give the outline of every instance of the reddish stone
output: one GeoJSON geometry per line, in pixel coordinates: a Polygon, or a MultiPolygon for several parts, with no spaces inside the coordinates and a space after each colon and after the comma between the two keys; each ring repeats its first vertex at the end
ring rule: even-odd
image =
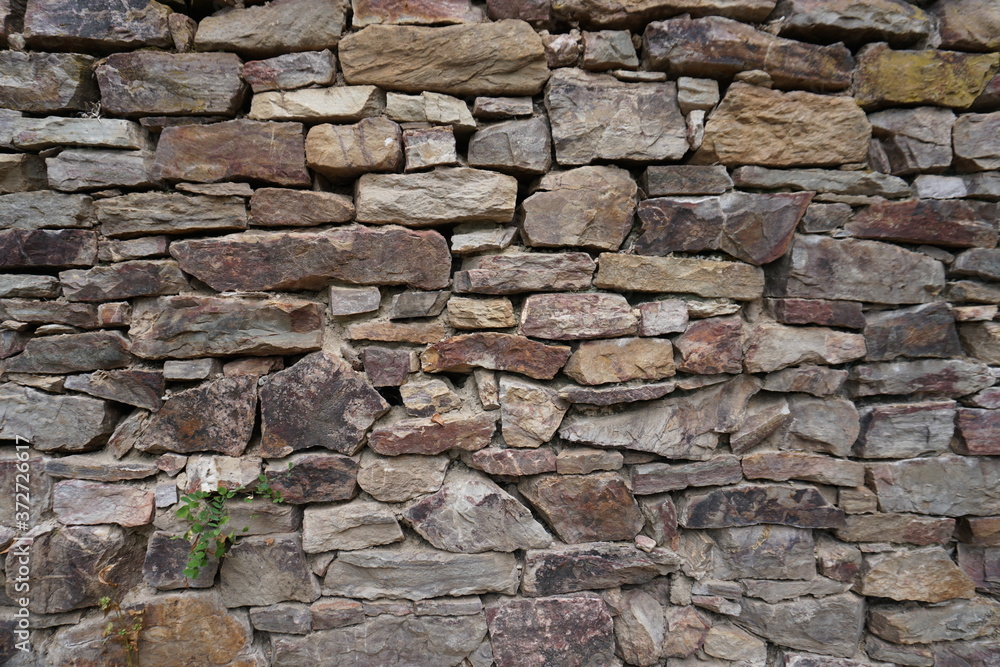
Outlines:
{"type": "Polygon", "coordinates": [[[103,301],[119,299],[126,299],[138,296],[155,296],[169,294],[176,294],[190,286],[175,262],[168,260],[137,260],[92,268],[88,270],[74,270],[61,272],[59,276],[64,296],[70,301],[103,301]]]}
{"type": "Polygon", "coordinates": [[[272,489],[280,493],[284,501],[293,504],[302,504],[314,502],[327,502],[349,500],[357,494],[357,475],[360,464],[352,458],[336,454],[302,454],[293,456],[286,460],[276,461],[268,464],[265,474],[272,489]]]}
{"type": "Polygon", "coordinates": [[[849,301],[832,301],[820,299],[785,298],[787,299],[765,299],[765,305],[772,316],[779,322],[787,324],[815,324],[857,329],[865,327],[865,317],[860,303],[849,301]]]}
{"type": "Polygon", "coordinates": [[[298,227],[347,222],[354,218],[355,208],[352,198],[332,193],[296,190],[280,188],[260,188],[255,190],[250,200],[250,223],[255,226],[293,226],[298,227]]]}
{"type": "MultiPolygon", "coordinates": [[[[971,203],[961,200],[908,200],[898,202],[890,201],[878,202],[856,213],[851,222],[845,225],[845,230],[855,237],[921,244],[932,244],[951,247],[979,247],[992,248],[997,244],[998,230],[987,218],[982,217],[971,203]]],[[[997,217],[995,211],[991,218],[997,217]]]]}
{"type": "Polygon", "coordinates": [[[664,576],[679,569],[680,560],[676,554],[665,549],[654,549],[647,553],[629,544],[594,543],[585,545],[560,547],[544,550],[528,550],[525,554],[525,570],[522,592],[528,596],[557,595],[585,590],[612,588],[624,585],[644,584],[659,576],[664,576]]]}
{"type": "Polygon", "coordinates": [[[587,475],[545,475],[522,481],[518,486],[519,490],[552,527],[563,542],[574,543],[597,541],[631,541],[641,529],[644,521],[637,503],[624,480],[616,473],[606,472],[587,475]]]}
{"type": "Polygon", "coordinates": [[[422,368],[426,372],[468,372],[476,367],[521,373],[536,379],[552,379],[569,359],[571,351],[570,347],[545,345],[522,336],[489,332],[456,336],[429,346],[421,355],[422,368]]]}
{"type": "Polygon", "coordinates": [[[964,359],[923,359],[908,361],[897,361],[855,365],[849,371],[849,391],[857,397],[885,394],[892,395],[921,394],[940,394],[950,397],[957,397],[973,393],[992,385],[994,381],[986,365],[964,359]]]}
{"type": "Polygon", "coordinates": [[[693,486],[719,486],[737,483],[742,479],[743,475],[739,459],[732,456],[724,456],[706,461],[682,464],[651,463],[634,466],[632,470],[632,484],[635,495],[653,494],[684,489],[693,486]]]}
{"type": "Polygon", "coordinates": [[[576,291],[590,288],[596,264],[587,253],[517,253],[519,254],[489,255],[472,258],[463,262],[463,269],[454,274],[454,289],[456,293],[511,294],[538,291],[576,291]]]}
{"type": "Polygon", "coordinates": [[[751,525],[763,523],[796,526],[806,528],[829,528],[843,525],[845,513],[829,503],[816,488],[797,485],[746,484],[741,486],[721,488],[716,490],[686,494],[678,505],[678,523],[685,528],[719,528],[751,525]]]}
{"type": "Polygon", "coordinates": [[[864,482],[865,469],[863,464],[812,453],[786,451],[782,452],[763,452],[747,455],[742,460],[743,475],[748,479],[764,479],[778,481],[786,481],[792,479],[808,481],[823,484],[848,487],[861,487],[864,482]]]}
{"type": "Polygon", "coordinates": [[[793,234],[814,194],[809,192],[770,194],[758,194],[734,192],[717,197],[694,200],[650,199],[641,203],[638,212],[642,225],[641,235],[636,239],[634,250],[640,254],[661,256],[676,251],[697,251],[720,249],[737,258],[755,265],[768,264],[783,255],[791,242],[793,234]]]}
{"type": "Polygon", "coordinates": [[[888,361],[898,356],[917,357],[954,357],[964,355],[955,325],[955,317],[950,305],[942,301],[893,311],[870,313],[866,316],[864,335],[867,348],[866,361],[888,361]]]}
{"type": "Polygon", "coordinates": [[[960,437],[958,443],[955,447],[955,451],[967,455],[1000,455],[1000,410],[993,410],[962,408],[958,410],[958,430],[960,437]]]}
{"type": "Polygon", "coordinates": [[[956,534],[957,538],[965,543],[976,546],[1000,547],[1000,515],[991,517],[966,517],[959,519],[956,534]]]}
{"type": "Polygon", "coordinates": [[[850,86],[854,62],[849,51],[842,44],[819,46],[781,38],[730,19],[719,17],[708,17],[699,19],[680,18],[649,24],[643,35],[644,49],[651,69],[667,71],[675,75],[718,78],[731,76],[741,71],[757,69],[766,71],[777,87],[816,90],[841,90],[850,86]]]}
{"type": "Polygon", "coordinates": [[[347,338],[351,340],[363,340],[387,342],[398,342],[432,344],[440,341],[448,336],[450,330],[442,320],[438,319],[430,322],[409,322],[405,323],[377,321],[362,322],[349,325],[347,332],[347,338]]]}
{"type": "Polygon", "coordinates": [[[74,376],[67,378],[64,386],[68,389],[83,392],[94,396],[156,411],[161,407],[165,384],[163,372],[134,368],[124,370],[98,371],[87,376],[74,376]]]}
{"type": "Polygon", "coordinates": [[[60,0],[33,0],[24,13],[24,32],[28,45],[36,49],[55,51],[94,51],[102,52],[150,47],[173,48],[173,43],[168,25],[168,17],[171,11],[167,5],[143,0],[123,0],[112,5],[99,2],[84,2],[60,0]]]}
{"type": "Polygon", "coordinates": [[[353,10],[352,27],[356,29],[373,24],[433,25],[438,24],[474,23],[483,21],[482,10],[473,6],[470,0],[409,0],[403,4],[395,0],[353,0],[352,5],[353,10]]]}
{"type": "Polygon", "coordinates": [[[0,231],[0,269],[34,267],[57,267],[92,266],[97,260],[97,238],[95,232],[82,230],[38,230],[9,229],[0,231]]]}
{"type": "Polygon", "coordinates": [[[521,476],[534,475],[556,471],[556,455],[552,449],[509,449],[487,448],[474,453],[465,459],[468,466],[483,471],[490,475],[511,476],[521,476]]]}
{"type": "Polygon", "coordinates": [[[369,446],[377,453],[390,456],[405,454],[416,454],[435,455],[450,450],[477,451],[488,446],[496,427],[495,416],[488,413],[471,416],[448,416],[436,419],[417,418],[401,420],[387,426],[373,429],[369,437],[369,446]]]}
{"type": "Polygon", "coordinates": [[[224,378],[173,394],[150,419],[136,440],[135,447],[141,451],[156,453],[169,452],[186,453],[204,451],[212,451],[234,457],[242,454],[248,443],[254,427],[257,405],[256,377],[224,378]]]}
{"type": "Polygon", "coordinates": [[[738,373],[742,371],[743,352],[742,347],[742,323],[738,314],[730,317],[709,318],[692,322],[683,334],[675,340],[675,346],[680,354],[681,360],[677,367],[679,371],[699,374],[738,373]]]}
{"type": "Polygon", "coordinates": [[[258,180],[286,186],[299,187],[309,186],[311,182],[305,163],[303,126],[299,123],[260,122],[241,119],[207,125],[191,125],[165,128],[161,133],[157,147],[154,169],[161,178],[171,181],[209,182],[258,180]]]}
{"type": "Polygon", "coordinates": [[[289,368],[267,377],[269,381],[261,387],[261,454],[268,458],[285,456],[297,450],[313,447],[322,447],[352,456],[361,448],[365,434],[377,418],[386,413],[390,407],[361,374],[353,370],[347,362],[326,352],[318,352],[304,358],[289,368]]]}
{"type": "Polygon", "coordinates": [[[763,387],[766,391],[788,393],[806,393],[816,396],[828,396],[838,393],[843,386],[848,376],[848,371],[816,366],[808,365],[788,368],[768,374],[765,378],[763,387]]]}
{"type": "Polygon", "coordinates": [[[170,250],[184,271],[195,276],[218,291],[249,291],[279,289],[321,289],[335,279],[357,284],[403,284],[422,289],[435,289],[447,286],[451,260],[445,239],[435,231],[416,231],[394,226],[375,228],[354,225],[321,232],[254,232],[206,239],[179,241],[172,244],[170,250]]]}
{"type": "Polygon", "coordinates": [[[375,387],[400,386],[405,382],[411,369],[412,351],[405,349],[394,349],[379,347],[365,347],[361,353],[365,374],[375,387]]]}
{"type": "Polygon", "coordinates": [[[613,621],[606,603],[598,597],[556,597],[549,598],[502,600],[486,609],[486,614],[493,657],[498,667],[551,667],[556,665],[568,667],[594,667],[613,664],[615,644],[613,621]]]}
{"type": "Polygon", "coordinates": [[[676,384],[672,381],[668,381],[634,386],[618,386],[590,387],[570,386],[560,389],[559,396],[571,403],[580,404],[599,405],[603,406],[651,400],[660,398],[674,391],[676,384]]]}

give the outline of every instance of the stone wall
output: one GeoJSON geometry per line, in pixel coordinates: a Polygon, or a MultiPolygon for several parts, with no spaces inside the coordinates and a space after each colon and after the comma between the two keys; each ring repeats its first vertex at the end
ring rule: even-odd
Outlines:
{"type": "Polygon", "coordinates": [[[122,644],[102,641],[104,595],[142,614],[142,665],[404,667],[737,666],[741,667],[1000,666],[1000,295],[1000,4],[989,0],[586,0],[253,0],[118,0],[0,0],[0,440],[0,548],[6,549],[6,592],[0,600],[0,655],[12,665],[126,665],[122,644]],[[226,507],[238,543],[190,579],[181,496],[196,491],[254,489],[263,478],[286,502],[237,493],[226,507]]]}

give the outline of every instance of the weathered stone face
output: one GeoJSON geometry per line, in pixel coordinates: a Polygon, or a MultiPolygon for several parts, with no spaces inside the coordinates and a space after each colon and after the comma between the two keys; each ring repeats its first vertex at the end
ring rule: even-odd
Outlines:
{"type": "Polygon", "coordinates": [[[342,661],[354,661],[358,664],[384,664],[389,661],[400,660],[415,667],[433,667],[458,664],[479,647],[486,633],[486,623],[481,613],[467,616],[397,616],[385,614],[365,619],[358,625],[315,632],[303,637],[285,634],[274,636],[272,666],[292,667],[304,660],[319,663],[329,660],[342,661]],[[449,641],[441,641],[443,637],[454,638],[449,641]]]}
{"type": "Polygon", "coordinates": [[[724,77],[746,70],[762,70],[767,72],[778,87],[826,90],[840,90],[849,87],[853,62],[849,51],[841,45],[822,47],[780,38],[733,20],[718,17],[695,19],[676,19],[648,24],[643,36],[644,48],[650,68],[688,76],[724,77]]]}
{"type": "Polygon", "coordinates": [[[610,75],[589,73],[574,69],[558,69],[553,75],[546,89],[545,103],[549,113],[557,162],[561,165],[585,165],[597,160],[623,160],[642,161],[677,160],[689,149],[684,121],[676,102],[676,85],[671,83],[622,83],[610,75]],[[579,112],[582,107],[590,107],[586,113],[579,112]]]}
{"type": "Polygon", "coordinates": [[[542,254],[518,253],[499,255],[488,255],[466,259],[463,263],[463,270],[454,273],[455,291],[461,293],[496,294],[512,294],[534,291],[545,291],[549,292],[582,290],[590,287],[596,263],[586,252],[542,254]]]}
{"type": "Polygon", "coordinates": [[[31,47],[49,50],[70,51],[91,49],[101,52],[148,47],[173,47],[167,20],[170,10],[166,5],[148,0],[129,0],[111,9],[97,3],[80,3],[63,0],[39,0],[26,9],[24,16],[25,37],[31,47]]]}
{"type": "Polygon", "coordinates": [[[908,44],[926,37],[931,31],[930,16],[918,7],[894,0],[875,0],[858,5],[848,0],[788,0],[781,5],[787,13],[780,34],[796,38],[818,35],[824,42],[842,41],[851,45],[867,41],[886,41],[895,46],[908,44]]]}
{"type": "Polygon", "coordinates": [[[790,485],[785,486],[758,484],[748,484],[705,492],[689,492],[680,502],[678,508],[678,521],[682,526],[690,528],[715,528],[770,523],[811,528],[824,527],[833,527],[844,524],[844,512],[827,502],[814,487],[790,485]]]}
{"type": "Polygon", "coordinates": [[[0,384],[0,437],[6,439],[25,438],[40,450],[73,451],[83,451],[97,448],[104,444],[113,431],[118,416],[115,410],[105,401],[78,395],[57,395],[10,383],[0,384]]]}
{"type": "Polygon", "coordinates": [[[944,288],[943,266],[938,262],[926,256],[884,243],[849,239],[838,240],[816,235],[797,235],[789,252],[768,271],[768,296],[853,300],[892,304],[927,303],[944,288]],[[881,267],[878,272],[870,271],[872,266],[881,267]]]}
{"type": "Polygon", "coordinates": [[[505,444],[511,447],[536,447],[551,440],[569,407],[569,403],[562,399],[554,388],[538,383],[532,382],[511,376],[503,375],[499,382],[499,397],[501,412],[501,428],[505,444]]]}
{"type": "Polygon", "coordinates": [[[247,291],[281,289],[321,289],[334,279],[356,284],[403,284],[422,289],[440,288],[447,285],[450,256],[444,238],[434,231],[413,231],[394,226],[376,229],[354,225],[323,232],[258,232],[206,239],[175,242],[170,249],[181,268],[219,291],[247,291]],[[295,262],[285,261],[290,251],[295,255],[295,262]],[[413,265],[418,257],[422,263],[413,265]]]}
{"type": "Polygon", "coordinates": [[[624,291],[693,293],[705,297],[725,297],[741,300],[752,300],[761,296],[764,285],[764,278],[762,269],[741,263],[704,260],[685,257],[657,257],[620,255],[604,253],[600,256],[598,273],[594,281],[594,286],[599,288],[624,291]]]}
{"type": "Polygon", "coordinates": [[[206,183],[230,180],[259,180],[279,185],[297,187],[308,186],[311,182],[305,166],[304,138],[302,125],[298,123],[273,123],[248,120],[234,120],[210,125],[193,125],[164,128],[158,143],[154,170],[159,177],[171,181],[192,181],[206,183]]]}
{"type": "Polygon", "coordinates": [[[872,128],[864,114],[851,98],[822,96],[800,91],[785,93],[739,83],[731,86],[726,96],[706,125],[701,153],[728,166],[752,164],[768,167],[834,166],[865,160],[872,128]]]}
{"type": "MultiPolygon", "coordinates": [[[[35,538],[29,550],[29,567],[32,572],[46,572],[45,576],[30,579],[31,587],[34,592],[30,599],[29,611],[37,614],[60,613],[96,605],[100,596],[105,595],[107,586],[100,583],[98,576],[103,571],[106,579],[125,589],[131,588],[140,582],[142,577],[143,547],[141,540],[115,525],[66,526],[44,532],[35,538]]],[[[7,556],[7,572],[16,572],[20,557],[12,549],[7,556]]],[[[12,580],[8,580],[8,596],[19,597],[12,580]]]]}
{"type": "Polygon", "coordinates": [[[993,225],[981,218],[969,203],[962,201],[938,200],[911,200],[900,202],[878,202],[858,212],[849,224],[845,225],[845,230],[855,237],[913,243],[927,243],[952,247],[965,247],[978,246],[990,248],[996,244],[997,231],[993,225]]]}
{"type": "Polygon", "coordinates": [[[336,57],[327,49],[320,51],[283,54],[270,59],[245,62],[242,71],[242,77],[251,87],[254,93],[302,88],[312,85],[329,85],[334,81],[336,66],[336,57]]]}
{"type": "Polygon", "coordinates": [[[533,519],[529,510],[486,477],[470,473],[463,474],[453,473],[447,477],[442,488],[436,493],[411,506],[403,515],[413,529],[437,548],[460,553],[481,553],[489,551],[510,552],[519,549],[542,548],[549,546],[552,540],[541,524],[533,519]]]}
{"type": "Polygon", "coordinates": [[[308,568],[299,538],[296,534],[278,534],[263,536],[251,536],[244,538],[228,552],[220,567],[219,592],[225,605],[229,608],[243,606],[264,606],[288,600],[311,602],[320,597],[320,585],[308,568]]]}
{"type": "Polygon", "coordinates": [[[816,651],[828,655],[847,657],[854,655],[864,622],[864,598],[848,593],[818,599],[808,598],[774,604],[752,599],[743,598],[741,615],[734,620],[738,624],[778,644],[804,650],[816,651]]]}
{"type": "Polygon", "coordinates": [[[570,348],[564,346],[546,345],[521,336],[497,333],[476,333],[456,336],[429,346],[421,355],[422,369],[426,372],[468,372],[476,367],[520,373],[536,379],[551,379],[565,365],[571,354],[570,348]]]}
{"type": "Polygon", "coordinates": [[[997,514],[1000,501],[996,489],[996,479],[1000,473],[998,462],[988,458],[978,459],[959,456],[941,456],[933,458],[912,459],[870,466],[881,509],[888,512],[909,512],[942,516],[984,516],[997,514]]]}
{"type": "Polygon", "coordinates": [[[266,467],[264,473],[271,487],[279,493],[285,502],[295,504],[349,500],[356,494],[358,483],[359,465],[357,461],[349,457],[336,454],[296,454],[285,460],[269,462],[266,467]]]}
{"type": "Polygon", "coordinates": [[[0,231],[0,268],[59,267],[90,266],[96,261],[97,241],[95,233],[88,230],[44,230],[9,229],[0,231]]]}
{"type": "Polygon", "coordinates": [[[413,454],[436,455],[450,450],[477,451],[487,446],[496,428],[495,417],[489,414],[482,414],[473,416],[463,415],[443,417],[436,419],[406,419],[374,429],[369,438],[369,446],[380,455],[395,456],[401,454],[413,454]]]}
{"type": "Polygon", "coordinates": [[[262,450],[267,457],[285,456],[296,450],[319,446],[349,455],[355,454],[361,446],[365,435],[376,419],[388,411],[389,406],[362,375],[353,370],[344,360],[324,352],[318,352],[306,357],[291,367],[273,375],[261,389],[262,450]]]}
{"type": "Polygon", "coordinates": [[[261,6],[255,6],[222,13],[200,20],[193,47],[200,51],[235,51],[245,56],[264,57],[290,52],[318,50],[336,47],[344,28],[347,3],[340,0],[329,4],[321,4],[305,0],[280,0],[261,6]]]}
{"type": "Polygon", "coordinates": [[[363,552],[343,553],[330,565],[323,583],[323,593],[329,595],[341,595],[368,600],[392,596],[410,600],[421,600],[443,596],[459,596],[494,592],[512,595],[518,588],[517,564],[514,555],[494,552],[479,554],[459,554],[427,549],[400,549],[371,549],[363,552]]]}
{"type": "Polygon", "coordinates": [[[55,374],[61,374],[102,369],[115,369],[127,366],[132,360],[129,350],[129,342],[121,333],[114,331],[94,331],[85,333],[38,337],[33,338],[27,342],[22,353],[10,359],[5,366],[5,370],[12,372],[55,374]]]}
{"type": "Polygon", "coordinates": [[[622,478],[614,473],[595,473],[590,475],[546,475],[528,479],[518,483],[519,490],[547,521],[562,541],[569,543],[600,541],[632,540],[642,527],[643,519],[637,503],[622,478]]]}
{"type": "Polygon", "coordinates": [[[371,84],[390,89],[409,91],[428,90],[456,95],[531,95],[540,91],[548,76],[541,40],[528,24],[521,21],[502,21],[495,23],[458,25],[435,29],[408,26],[372,25],[345,38],[338,51],[345,78],[351,84],[371,84]],[[398,63],[409,63],[417,67],[400,68],[398,63]]]}
{"type": "Polygon", "coordinates": [[[233,116],[241,106],[246,87],[240,78],[240,60],[236,55],[225,53],[201,54],[176,54],[138,51],[140,52],[115,54],[104,60],[96,69],[96,77],[101,90],[102,104],[109,112],[125,116],[192,114],[233,116]]]}
{"type": "Polygon", "coordinates": [[[141,450],[157,453],[168,451],[183,453],[202,451],[215,451],[231,456],[239,456],[246,447],[253,429],[257,406],[256,381],[251,375],[219,379],[191,389],[180,391],[165,401],[161,409],[151,417],[135,446],[141,450]]]}
{"type": "Polygon", "coordinates": [[[853,93],[859,104],[867,108],[894,105],[928,104],[940,106],[960,108],[968,107],[983,90],[994,73],[1000,59],[994,54],[968,54],[950,51],[894,51],[884,44],[875,44],[864,48],[858,54],[853,93]]]}
{"type": "Polygon", "coordinates": [[[885,604],[874,606],[869,612],[868,629],[877,636],[897,644],[909,645],[928,642],[973,639],[991,632],[995,629],[1000,606],[989,598],[978,597],[972,600],[957,600],[934,606],[903,604],[885,604]]]}
{"type": "Polygon", "coordinates": [[[306,142],[307,165],[333,180],[349,179],[367,172],[398,172],[403,165],[402,132],[397,124],[382,118],[364,119],[355,125],[342,126],[326,125],[316,126],[309,131],[306,142]]]}
{"type": "Polygon", "coordinates": [[[142,234],[170,234],[245,229],[247,225],[246,213],[242,199],[231,197],[187,196],[176,193],[136,193],[100,200],[95,204],[96,217],[101,224],[101,233],[112,238],[136,236],[142,234]]]}
{"type": "Polygon", "coordinates": [[[538,192],[527,198],[523,204],[525,218],[521,228],[527,244],[536,247],[552,247],[579,246],[603,250],[617,250],[632,227],[637,185],[626,171],[611,167],[582,167],[570,171],[552,174],[541,179],[538,192]]]}
{"type": "Polygon", "coordinates": [[[598,598],[565,597],[561,598],[541,598],[499,602],[486,610],[494,659],[499,667],[522,665],[526,667],[541,667],[554,661],[585,667],[612,664],[615,644],[612,618],[604,601],[598,598]]]}
{"type": "Polygon", "coordinates": [[[88,104],[98,101],[99,93],[92,71],[96,58],[80,54],[58,53],[27,53],[4,49],[0,56],[0,102],[4,108],[36,113],[49,113],[84,110],[88,104]]]}
{"type": "Polygon", "coordinates": [[[60,279],[65,297],[73,301],[104,301],[146,296],[176,294],[189,287],[187,281],[181,272],[176,262],[165,260],[138,260],[85,270],[65,271],[60,273],[60,279]]]}
{"type": "Polygon", "coordinates": [[[213,297],[178,297],[139,300],[134,311],[129,333],[132,341],[131,351],[138,356],[151,359],[175,358],[188,359],[206,356],[221,356],[239,354],[295,354],[319,349],[322,338],[322,319],[320,306],[312,302],[293,299],[228,299],[213,297]]]}

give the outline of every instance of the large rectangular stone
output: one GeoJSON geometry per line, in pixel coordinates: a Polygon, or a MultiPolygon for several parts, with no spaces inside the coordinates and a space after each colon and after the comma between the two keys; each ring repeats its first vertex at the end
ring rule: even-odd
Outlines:
{"type": "Polygon", "coordinates": [[[744,484],[739,486],[722,488],[701,492],[690,492],[684,495],[678,504],[678,523],[685,528],[719,528],[760,524],[775,524],[811,528],[833,528],[844,524],[844,512],[827,501],[815,487],[789,484],[744,484]]]}
{"type": "Polygon", "coordinates": [[[73,146],[99,148],[142,149],[150,146],[147,132],[137,123],[125,120],[106,118],[68,118],[51,116],[43,118],[22,118],[13,123],[11,142],[15,147],[25,150],[38,150],[59,146],[73,146]]]}
{"type": "Polygon", "coordinates": [[[195,49],[201,51],[232,51],[249,57],[268,57],[291,52],[321,50],[337,46],[346,23],[347,2],[328,3],[311,0],[278,0],[258,6],[233,7],[201,20],[194,40],[195,49]]]}
{"type": "Polygon", "coordinates": [[[203,183],[233,180],[259,180],[286,186],[301,187],[311,185],[311,180],[305,165],[304,132],[301,123],[273,123],[241,119],[214,124],[167,127],[161,133],[157,148],[154,168],[158,176],[170,181],[193,181],[203,183]]]}
{"type": "Polygon", "coordinates": [[[0,195],[40,190],[48,186],[45,160],[35,155],[25,154],[0,154],[0,195]]]}
{"type": "Polygon", "coordinates": [[[115,188],[142,188],[155,186],[156,178],[153,173],[153,154],[145,150],[122,150],[79,148],[65,149],[54,157],[45,158],[50,188],[67,192],[115,188]]]}
{"type": "Polygon", "coordinates": [[[944,516],[986,516],[1000,514],[1000,460],[988,457],[940,456],[875,464],[870,467],[881,509],[886,512],[906,512],[944,516]]]}
{"type": "Polygon", "coordinates": [[[439,289],[448,285],[451,259],[445,239],[435,231],[416,231],[394,226],[375,228],[353,225],[320,232],[253,232],[199,240],[176,241],[171,245],[170,254],[179,260],[181,268],[219,291],[250,291],[280,289],[323,289],[334,279],[356,284],[403,284],[420,289],[439,289]]]}
{"type": "Polygon", "coordinates": [[[411,91],[428,90],[456,95],[531,95],[539,93],[549,74],[541,38],[526,22],[512,20],[505,20],[494,23],[456,25],[435,28],[387,25],[371,25],[344,38],[338,51],[345,78],[349,84],[371,84],[389,89],[411,91]]]}
{"type": "Polygon", "coordinates": [[[850,86],[854,63],[850,53],[842,44],[820,46],[778,37],[740,22],[720,17],[680,18],[648,24],[643,35],[644,48],[650,69],[667,71],[675,75],[718,78],[727,77],[746,70],[763,70],[769,74],[777,87],[816,90],[841,90],[850,86]]]}
{"type": "Polygon", "coordinates": [[[100,97],[92,69],[96,59],[90,56],[68,53],[47,53],[4,50],[0,52],[0,107],[35,113],[49,113],[69,111],[84,111],[100,97]]]}
{"type": "Polygon", "coordinates": [[[844,228],[854,237],[917,244],[929,244],[948,247],[975,247],[992,248],[997,244],[998,232],[993,222],[1000,214],[1000,206],[987,204],[973,205],[969,202],[958,200],[910,200],[895,202],[877,202],[860,210],[844,228]]]}
{"type": "Polygon", "coordinates": [[[149,51],[138,51],[131,53],[115,53],[104,60],[96,67],[96,75],[101,92],[103,108],[112,114],[130,116],[157,115],[216,115],[233,116],[242,104],[247,87],[240,78],[241,60],[233,53],[172,53],[149,51]]]}
{"type": "Polygon", "coordinates": [[[537,291],[555,292],[584,290],[590,287],[596,264],[588,253],[510,253],[498,255],[486,255],[469,258],[463,261],[462,270],[454,273],[454,290],[459,293],[500,294],[512,294],[537,291]]]}
{"type": "Polygon", "coordinates": [[[97,448],[106,441],[113,431],[118,414],[108,402],[85,396],[53,394],[13,384],[0,384],[0,438],[13,441],[18,435],[40,450],[81,451],[97,448]]]}
{"type": "Polygon", "coordinates": [[[297,299],[267,299],[248,297],[223,297],[171,296],[152,299],[141,299],[136,302],[129,332],[133,354],[148,359],[180,358],[187,359],[207,356],[296,354],[321,348],[323,332],[323,310],[321,304],[297,299]]]}
{"type": "Polygon", "coordinates": [[[461,167],[437,169],[431,172],[407,174],[365,174],[357,181],[355,197],[357,221],[381,224],[393,223],[417,227],[456,222],[490,222],[507,223],[513,219],[517,192],[517,182],[514,177],[489,171],[461,167]]]}
{"type": "Polygon", "coordinates": [[[101,225],[102,235],[113,238],[155,234],[172,234],[247,229],[247,217],[244,200],[240,197],[188,196],[180,193],[142,192],[98,200],[95,205],[96,216],[101,225]]]}
{"type": "Polygon", "coordinates": [[[940,262],[925,255],[881,242],[849,239],[836,239],[819,235],[796,235],[791,250],[768,269],[768,296],[774,296],[863,301],[887,304],[927,303],[944,289],[944,268],[940,262]]]}
{"type": "Polygon", "coordinates": [[[758,299],[764,294],[764,272],[758,267],[736,262],[715,261],[684,257],[656,257],[602,253],[599,258],[599,269],[593,283],[596,287],[621,291],[693,293],[703,297],[725,297],[743,301],[758,299]]]}
{"type": "Polygon", "coordinates": [[[97,256],[97,236],[95,232],[87,230],[47,230],[8,229],[0,231],[0,268],[55,267],[89,267],[95,263],[97,256]]]}
{"type": "Polygon", "coordinates": [[[32,0],[24,15],[24,34],[30,47],[41,50],[62,51],[91,51],[104,52],[150,47],[159,48],[172,48],[174,44],[171,35],[168,18],[171,11],[167,5],[147,0],[123,0],[113,4],[75,0],[32,0]]]}
{"type": "Polygon", "coordinates": [[[385,97],[383,92],[375,86],[335,86],[333,87],[311,88],[289,91],[278,91],[264,92],[254,95],[249,116],[252,120],[298,121],[340,123],[357,121],[363,118],[379,115],[385,109],[385,97]]]}

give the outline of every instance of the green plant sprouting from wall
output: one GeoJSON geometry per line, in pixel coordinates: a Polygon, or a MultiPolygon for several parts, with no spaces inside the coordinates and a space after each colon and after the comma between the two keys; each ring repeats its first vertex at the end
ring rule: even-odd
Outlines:
{"type": "MultiPolygon", "coordinates": [[[[249,503],[256,495],[270,499],[273,503],[282,503],[283,499],[279,492],[272,488],[265,475],[261,474],[252,490],[242,485],[234,489],[230,489],[221,484],[214,491],[195,491],[181,497],[181,506],[176,513],[178,518],[190,521],[190,528],[182,537],[192,543],[186,567],[182,573],[187,577],[193,579],[198,577],[202,568],[208,563],[210,557],[221,558],[236,540],[237,535],[236,530],[229,527],[230,518],[226,508],[226,502],[238,496],[245,496],[244,500],[249,503]]],[[[244,526],[240,532],[244,533],[248,531],[249,527],[244,526]]]]}
{"type": "Polygon", "coordinates": [[[121,598],[118,584],[105,578],[114,565],[110,565],[98,574],[99,582],[113,588],[112,595],[101,597],[98,602],[99,607],[106,618],[113,613],[113,618],[108,620],[102,631],[103,643],[114,641],[121,644],[125,653],[127,667],[140,667],[138,645],[144,622],[144,610],[126,609],[121,608],[121,598]]]}

